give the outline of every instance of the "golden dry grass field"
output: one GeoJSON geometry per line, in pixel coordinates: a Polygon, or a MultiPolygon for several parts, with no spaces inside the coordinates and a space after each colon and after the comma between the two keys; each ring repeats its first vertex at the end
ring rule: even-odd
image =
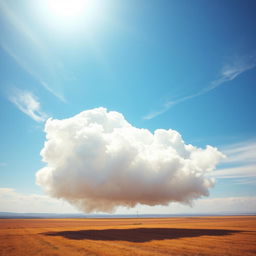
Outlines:
{"type": "Polygon", "coordinates": [[[117,255],[194,255],[220,255],[224,256],[229,255],[256,255],[256,216],[240,216],[235,217],[197,217],[175,218],[103,219],[0,219],[0,256],[22,255],[26,256],[35,255],[59,255],[63,256],[76,255],[117,255]]]}

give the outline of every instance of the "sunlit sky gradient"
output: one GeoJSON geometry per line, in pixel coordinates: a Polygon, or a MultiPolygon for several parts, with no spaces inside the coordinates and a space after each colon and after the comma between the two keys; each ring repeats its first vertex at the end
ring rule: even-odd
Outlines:
{"type": "MultiPolygon", "coordinates": [[[[172,204],[168,207],[139,207],[143,213],[156,213],[227,211],[256,212],[256,102],[255,98],[256,92],[256,2],[252,0],[218,0],[214,1],[194,0],[131,0],[127,1],[109,0],[88,0],[79,8],[74,4],[81,4],[80,0],[72,1],[74,8],[62,8],[59,1],[53,6],[50,1],[38,0],[0,0],[0,84],[1,151],[0,158],[0,211],[61,212],[77,211],[64,203],[46,197],[40,187],[35,184],[35,172],[44,165],[39,154],[45,139],[43,129],[45,120],[49,117],[60,119],[72,116],[84,110],[102,106],[122,113],[131,124],[139,128],[146,128],[152,131],[159,128],[178,130],[186,142],[202,148],[209,144],[217,147],[228,156],[213,175],[218,180],[209,197],[202,199],[192,208],[172,204]]],[[[122,208],[119,213],[130,212],[122,208]]]]}

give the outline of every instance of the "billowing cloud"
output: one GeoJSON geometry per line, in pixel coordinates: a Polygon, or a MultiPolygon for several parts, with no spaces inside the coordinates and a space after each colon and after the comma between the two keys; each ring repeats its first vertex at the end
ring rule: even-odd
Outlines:
{"type": "Polygon", "coordinates": [[[152,133],[148,130],[134,127],[126,121],[122,114],[112,111],[108,112],[105,108],[98,108],[82,112],[71,118],[62,120],[48,119],[45,125],[46,141],[40,154],[47,165],[36,173],[36,183],[43,187],[49,195],[66,200],[85,212],[100,211],[112,212],[117,206],[133,207],[137,204],[153,205],[166,205],[171,202],[180,202],[190,204],[194,199],[208,195],[210,187],[214,186],[214,179],[205,176],[206,172],[211,172],[219,161],[224,157],[216,148],[208,146],[204,149],[185,144],[180,134],[176,131],[159,129],[152,133]]]}

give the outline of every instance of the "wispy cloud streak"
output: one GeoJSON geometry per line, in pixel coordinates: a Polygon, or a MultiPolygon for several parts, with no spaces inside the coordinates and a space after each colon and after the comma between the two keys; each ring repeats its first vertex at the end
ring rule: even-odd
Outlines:
{"type": "Polygon", "coordinates": [[[0,40],[0,46],[18,65],[35,79],[36,79],[41,86],[42,86],[49,92],[60,100],[65,102],[64,96],[59,92],[58,85],[58,79],[55,71],[58,69],[57,61],[53,57],[53,56],[43,42],[24,20],[19,17],[16,12],[7,1],[0,1],[0,12],[1,18],[6,25],[10,31],[8,34],[1,33],[0,40]],[[19,41],[15,40],[15,38],[19,38],[19,41]]]}
{"type": "Polygon", "coordinates": [[[252,177],[250,178],[256,177],[256,165],[244,165],[246,166],[242,166],[227,168],[221,169],[212,173],[211,176],[218,178],[245,178],[252,177]]]}
{"type": "Polygon", "coordinates": [[[256,179],[256,141],[245,141],[247,142],[236,143],[222,148],[222,152],[227,156],[223,161],[224,167],[213,172],[210,175],[217,178],[234,179],[240,179],[239,183],[246,181],[246,183],[255,183],[256,179]]]}
{"type": "Polygon", "coordinates": [[[256,59],[254,56],[246,57],[248,56],[240,58],[241,59],[237,60],[232,64],[226,65],[223,67],[219,78],[211,82],[208,86],[193,94],[183,97],[177,99],[172,101],[167,101],[164,105],[160,110],[151,112],[142,118],[148,120],[149,120],[154,118],[164,113],[170,109],[173,106],[193,98],[203,95],[220,86],[225,83],[233,80],[240,75],[245,72],[256,67],[256,59]]]}
{"type": "Polygon", "coordinates": [[[23,91],[16,89],[14,94],[9,97],[9,100],[21,111],[37,122],[44,122],[49,117],[45,113],[41,111],[41,107],[39,102],[35,96],[30,92],[26,91],[23,91]]]}
{"type": "Polygon", "coordinates": [[[242,142],[233,144],[223,148],[223,150],[228,157],[223,161],[224,163],[233,164],[256,163],[256,141],[245,141],[247,142],[242,142]]]}

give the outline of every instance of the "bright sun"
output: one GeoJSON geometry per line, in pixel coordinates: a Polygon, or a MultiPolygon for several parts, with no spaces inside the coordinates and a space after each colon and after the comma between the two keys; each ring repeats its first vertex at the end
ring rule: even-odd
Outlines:
{"type": "Polygon", "coordinates": [[[82,0],[48,0],[47,3],[50,13],[51,12],[56,16],[61,19],[72,18],[82,15],[86,10],[86,4],[90,5],[89,4],[90,1],[82,0]]]}
{"type": "Polygon", "coordinates": [[[58,30],[67,32],[70,31],[74,31],[85,28],[87,32],[88,30],[94,29],[98,26],[104,22],[101,21],[105,18],[106,10],[102,0],[40,0],[40,6],[38,6],[41,14],[44,18],[48,25],[46,26],[53,28],[57,28],[58,30]]]}

